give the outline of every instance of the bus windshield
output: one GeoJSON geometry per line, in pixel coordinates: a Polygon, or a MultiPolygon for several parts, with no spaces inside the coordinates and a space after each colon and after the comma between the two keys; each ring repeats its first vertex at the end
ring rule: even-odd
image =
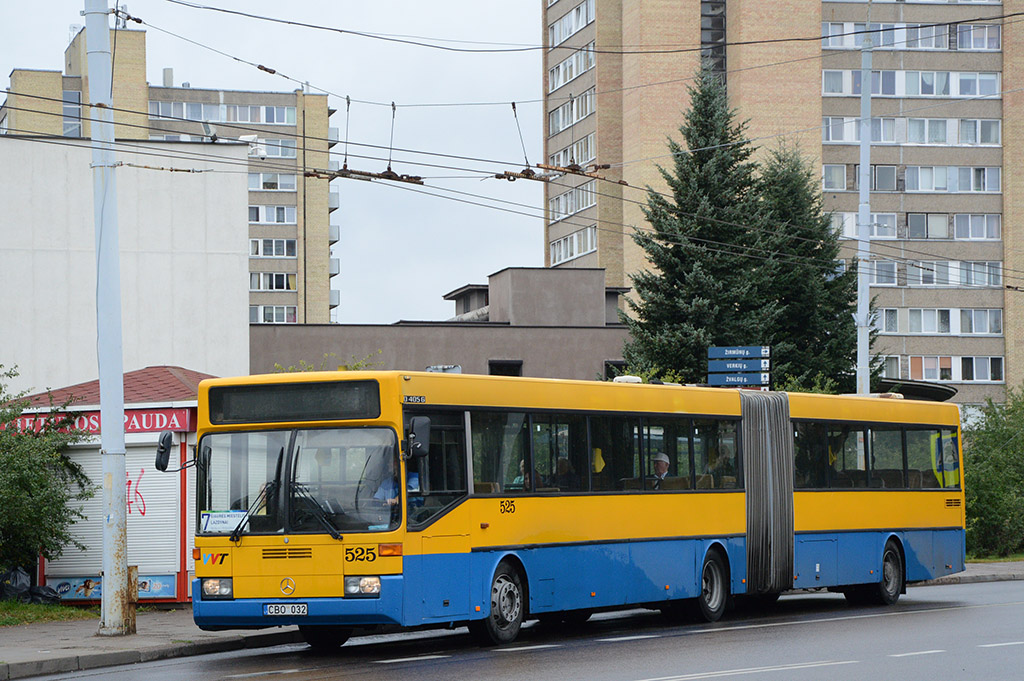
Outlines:
{"type": "Polygon", "coordinates": [[[388,428],[329,428],[268,431],[217,433],[204,436],[199,447],[198,533],[204,534],[248,534],[289,533],[328,533],[388,531],[396,528],[401,519],[401,500],[397,440],[394,431],[388,428]]]}

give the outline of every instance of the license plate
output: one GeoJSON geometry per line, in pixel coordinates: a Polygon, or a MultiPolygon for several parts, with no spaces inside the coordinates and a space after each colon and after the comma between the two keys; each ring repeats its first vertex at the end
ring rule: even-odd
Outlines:
{"type": "Polygon", "coordinates": [[[308,607],[306,603],[284,603],[282,604],[277,603],[273,604],[264,604],[264,615],[269,616],[304,616],[308,615],[308,607]]]}

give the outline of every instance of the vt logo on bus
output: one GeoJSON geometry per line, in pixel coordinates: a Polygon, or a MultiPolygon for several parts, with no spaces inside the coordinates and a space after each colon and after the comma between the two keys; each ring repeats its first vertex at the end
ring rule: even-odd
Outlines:
{"type": "Polygon", "coordinates": [[[225,553],[202,553],[202,561],[204,565],[222,565],[229,554],[225,553]]]}

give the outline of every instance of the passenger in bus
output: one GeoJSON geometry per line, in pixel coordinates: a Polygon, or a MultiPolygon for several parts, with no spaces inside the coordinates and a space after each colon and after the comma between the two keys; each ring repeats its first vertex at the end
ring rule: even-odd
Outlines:
{"type": "Polygon", "coordinates": [[[373,496],[373,498],[392,506],[398,504],[400,488],[394,460],[394,456],[385,456],[385,473],[378,487],[373,496]]]}
{"type": "Polygon", "coordinates": [[[556,465],[556,473],[553,481],[554,485],[562,491],[580,491],[581,487],[581,482],[580,477],[575,471],[570,461],[567,457],[558,457],[556,465]]]}
{"type": "Polygon", "coordinates": [[[651,483],[653,490],[660,490],[668,474],[670,463],[669,457],[665,454],[660,452],[656,452],[651,455],[652,466],[654,474],[651,483]]]}

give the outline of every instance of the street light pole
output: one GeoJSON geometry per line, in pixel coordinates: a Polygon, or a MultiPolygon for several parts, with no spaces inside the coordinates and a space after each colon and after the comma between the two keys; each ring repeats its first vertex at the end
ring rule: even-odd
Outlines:
{"type": "Polygon", "coordinates": [[[126,480],[121,306],[116,184],[114,170],[116,160],[112,145],[114,138],[112,103],[112,66],[110,46],[109,9],[106,0],[85,0],[86,38],[92,147],[96,264],[97,355],[100,387],[103,518],[103,543],[100,636],[114,636],[135,633],[134,609],[129,606],[126,528],[126,480]]]}
{"type": "Polygon", "coordinates": [[[858,394],[868,394],[870,390],[869,344],[870,340],[869,280],[870,274],[870,183],[871,177],[870,150],[872,131],[871,116],[872,64],[872,42],[869,34],[864,39],[862,51],[861,80],[859,200],[857,242],[857,270],[858,274],[856,323],[857,327],[857,354],[856,381],[858,394]]]}

